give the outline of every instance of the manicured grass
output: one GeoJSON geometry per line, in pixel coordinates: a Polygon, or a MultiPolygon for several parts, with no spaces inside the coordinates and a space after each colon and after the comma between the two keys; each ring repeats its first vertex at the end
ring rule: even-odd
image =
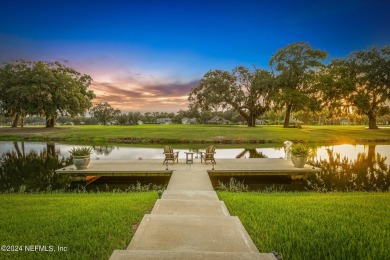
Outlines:
{"type": "Polygon", "coordinates": [[[201,143],[205,142],[214,143],[280,143],[286,140],[321,143],[360,143],[372,141],[390,142],[390,128],[386,128],[375,130],[369,130],[363,126],[305,126],[301,129],[295,128],[290,128],[286,129],[281,126],[258,126],[254,128],[250,128],[246,126],[228,125],[150,125],[128,126],[84,126],[58,127],[54,130],[34,127],[13,130],[9,127],[0,127],[0,140],[27,140],[31,141],[46,140],[51,140],[72,142],[77,141],[140,143],[201,143]]]}
{"type": "Polygon", "coordinates": [[[390,193],[331,193],[325,194],[305,193],[238,193],[218,192],[220,199],[224,201],[232,215],[238,216],[259,250],[263,252],[275,251],[282,254],[283,258],[291,260],[312,259],[389,259],[390,253],[390,193]]]}
{"type": "Polygon", "coordinates": [[[133,236],[135,225],[140,222],[144,214],[150,211],[158,197],[156,192],[146,192],[144,193],[134,193],[60,194],[1,194],[0,219],[0,237],[1,245],[22,246],[24,252],[0,252],[0,259],[108,259],[115,249],[125,249],[133,236]],[[24,247],[32,245],[46,245],[49,251],[49,246],[53,246],[55,251],[59,245],[67,248],[67,252],[26,252],[24,247]]]}

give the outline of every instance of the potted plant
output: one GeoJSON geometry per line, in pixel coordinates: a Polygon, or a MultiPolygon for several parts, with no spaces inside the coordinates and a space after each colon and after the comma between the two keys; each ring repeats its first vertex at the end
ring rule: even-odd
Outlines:
{"type": "Polygon", "coordinates": [[[70,150],[69,151],[73,159],[73,162],[77,169],[78,170],[82,170],[86,169],[90,161],[90,155],[92,151],[92,149],[88,147],[84,147],[82,148],[74,148],[70,150]]]}
{"type": "Polygon", "coordinates": [[[290,149],[291,155],[291,159],[294,165],[294,167],[299,168],[304,168],[305,163],[306,164],[308,156],[309,156],[311,151],[308,147],[301,144],[293,144],[290,149]]]}

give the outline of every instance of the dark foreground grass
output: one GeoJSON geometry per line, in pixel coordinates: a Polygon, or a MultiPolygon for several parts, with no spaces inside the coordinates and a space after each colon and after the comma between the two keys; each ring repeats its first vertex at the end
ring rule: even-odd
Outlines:
{"type": "Polygon", "coordinates": [[[240,219],[256,245],[261,252],[275,251],[282,254],[283,258],[291,260],[314,259],[390,259],[390,193],[331,193],[327,194],[305,193],[271,193],[267,194],[255,193],[238,193],[218,192],[220,199],[224,201],[232,215],[237,215],[240,219]]]}
{"type": "Polygon", "coordinates": [[[99,125],[87,126],[56,127],[55,129],[46,129],[42,127],[29,127],[13,129],[9,127],[0,127],[0,140],[20,140],[37,141],[48,140],[72,142],[103,142],[126,143],[199,143],[281,143],[286,140],[307,142],[338,143],[387,142],[390,142],[390,128],[386,128],[375,130],[369,130],[363,126],[305,126],[301,129],[295,128],[284,128],[281,126],[262,126],[252,127],[233,125],[150,125],[128,126],[103,126],[99,125]]]}
{"type": "Polygon", "coordinates": [[[1,204],[0,209],[0,245],[10,245],[10,250],[16,250],[16,245],[21,252],[0,252],[0,259],[108,259],[114,249],[125,249],[132,238],[136,226],[141,220],[144,214],[150,211],[158,197],[156,192],[146,192],[142,193],[113,193],[83,194],[6,194],[0,195],[1,204]],[[46,250],[56,250],[56,252],[34,251],[27,252],[27,248],[35,250],[44,250],[44,248],[38,249],[33,246],[46,246],[46,250]],[[65,252],[58,252],[58,246],[66,248],[65,252]]]}

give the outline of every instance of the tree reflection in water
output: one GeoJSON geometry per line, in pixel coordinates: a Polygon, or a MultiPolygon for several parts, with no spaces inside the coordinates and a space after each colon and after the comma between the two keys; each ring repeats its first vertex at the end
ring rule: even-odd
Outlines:
{"type": "Polygon", "coordinates": [[[60,157],[59,151],[55,151],[55,147],[54,144],[49,144],[46,150],[42,150],[39,154],[33,151],[25,154],[22,144],[22,149],[16,149],[16,152],[8,152],[3,154],[0,158],[0,192],[11,192],[16,191],[35,192],[57,190],[65,190],[71,183],[69,177],[63,174],[56,174],[55,170],[71,164],[71,159],[60,157]]]}
{"type": "Polygon", "coordinates": [[[261,152],[259,152],[255,149],[245,149],[235,157],[238,159],[243,157],[246,158],[245,154],[249,153],[249,158],[266,158],[268,157],[261,152]]]}
{"type": "MultiPolygon", "coordinates": [[[[54,143],[48,143],[45,148],[39,152],[26,152],[25,143],[13,142],[14,152],[6,152],[0,156],[0,192],[8,192],[12,191],[17,192],[22,187],[24,191],[31,192],[54,190],[67,190],[71,182],[67,176],[62,174],[58,175],[53,171],[71,164],[71,158],[63,158],[54,143]]],[[[334,152],[330,149],[326,150],[330,159],[318,161],[312,164],[323,169],[321,173],[314,175],[309,175],[308,180],[308,189],[322,191],[386,191],[390,189],[390,168],[386,161],[386,157],[381,155],[375,151],[376,145],[369,145],[367,153],[360,153],[355,160],[351,160],[345,157],[341,158],[340,154],[334,152]]],[[[245,149],[234,157],[238,158],[265,158],[267,157],[256,149],[245,149]]],[[[113,150],[113,146],[95,146],[94,149],[98,155],[105,155],[110,154],[113,150]]],[[[261,180],[251,180],[247,179],[244,183],[257,182],[261,182],[261,180]]],[[[269,180],[262,180],[264,182],[274,184],[269,180]]],[[[300,190],[305,189],[301,187],[300,190]]]]}
{"type": "Polygon", "coordinates": [[[323,160],[311,163],[312,164],[323,169],[321,173],[310,175],[308,177],[308,188],[321,191],[388,191],[390,187],[390,168],[386,163],[386,157],[375,152],[375,145],[368,145],[368,154],[360,153],[357,159],[353,161],[345,157],[341,158],[339,153],[334,154],[332,150],[328,149],[329,161],[323,160]]]}
{"type": "Polygon", "coordinates": [[[107,146],[92,146],[93,150],[95,151],[97,155],[102,155],[107,156],[111,154],[114,148],[114,146],[109,146],[105,145],[107,146]]]}

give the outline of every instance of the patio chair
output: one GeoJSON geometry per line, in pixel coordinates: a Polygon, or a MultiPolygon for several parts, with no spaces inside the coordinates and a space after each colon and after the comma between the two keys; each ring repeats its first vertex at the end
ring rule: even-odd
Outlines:
{"type": "Polygon", "coordinates": [[[178,152],[173,152],[173,151],[172,147],[168,146],[165,146],[164,149],[165,158],[163,164],[164,164],[169,161],[172,161],[173,165],[175,162],[175,160],[178,164],[178,153],[180,152],[176,151],[178,152]]]}
{"type": "Polygon", "coordinates": [[[205,164],[207,164],[207,161],[211,161],[212,163],[216,164],[214,157],[215,151],[215,147],[212,145],[207,147],[205,152],[200,152],[201,154],[201,162],[205,161],[205,164]]]}

